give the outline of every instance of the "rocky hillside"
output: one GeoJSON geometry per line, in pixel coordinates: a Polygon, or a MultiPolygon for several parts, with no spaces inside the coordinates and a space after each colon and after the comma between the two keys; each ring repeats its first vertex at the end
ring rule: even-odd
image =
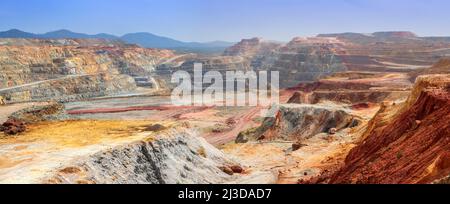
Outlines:
{"type": "Polygon", "coordinates": [[[334,56],[333,48],[338,46],[339,42],[333,40],[328,38],[296,38],[285,45],[274,43],[265,42],[258,38],[244,40],[227,50],[224,55],[236,55],[244,57],[249,60],[251,65],[254,70],[258,70],[279,71],[281,80],[281,87],[292,87],[303,81],[312,81],[323,75],[346,70],[340,59],[334,56]]]}
{"type": "Polygon", "coordinates": [[[197,132],[186,124],[167,122],[144,121],[104,120],[100,121],[84,120],[73,120],[61,121],[55,121],[27,123],[27,131],[16,137],[7,137],[0,131],[0,148],[2,153],[0,157],[0,183],[34,183],[101,184],[115,183],[126,184],[203,184],[236,182],[241,179],[253,177],[249,174],[242,174],[244,169],[239,162],[232,158],[227,156],[200,137],[197,132]]]}
{"type": "MultiPolygon", "coordinates": [[[[369,128],[366,133],[366,139],[349,153],[343,166],[329,178],[329,183],[430,183],[450,175],[449,156],[450,126],[448,122],[450,114],[450,75],[429,75],[419,77],[415,87],[408,101],[400,108],[381,109],[379,115],[393,115],[387,120],[377,120],[372,123],[373,128],[369,128]],[[393,110],[395,114],[385,113],[393,110]]],[[[374,117],[379,118],[387,118],[384,116],[374,117]]]]}
{"type": "Polygon", "coordinates": [[[260,139],[278,140],[299,141],[313,137],[323,133],[327,134],[333,131],[336,132],[348,128],[354,127],[359,124],[358,117],[354,116],[349,109],[336,106],[307,105],[287,104],[285,105],[280,105],[276,118],[267,118],[258,131],[263,132],[259,135],[265,135],[260,139]]]}
{"type": "Polygon", "coordinates": [[[337,72],[346,71],[347,69],[340,58],[335,55],[335,49],[339,49],[340,42],[333,40],[335,39],[321,38],[296,38],[273,53],[269,56],[264,58],[259,58],[260,62],[254,63],[261,66],[255,69],[262,70],[279,71],[281,80],[282,82],[281,87],[292,87],[301,82],[308,81],[313,81],[321,77],[337,72]]]}
{"type": "Polygon", "coordinates": [[[133,77],[146,76],[151,76],[158,64],[167,58],[172,58],[175,54],[167,50],[146,49],[134,46],[125,45],[115,41],[87,39],[83,40],[47,40],[25,39],[0,39],[0,94],[9,102],[14,102],[32,100],[45,100],[49,98],[56,100],[62,100],[95,96],[101,96],[121,92],[127,92],[137,89],[133,77]]]}
{"type": "Polygon", "coordinates": [[[450,73],[450,58],[444,58],[440,60],[435,64],[432,67],[415,71],[409,74],[411,77],[411,81],[415,81],[417,77],[421,75],[434,74],[446,74],[450,73]]]}
{"type": "Polygon", "coordinates": [[[375,71],[382,71],[409,72],[416,69],[427,68],[441,58],[449,54],[449,49],[450,43],[432,38],[426,38],[418,37],[415,33],[401,31],[403,32],[380,32],[369,34],[350,33],[336,34],[318,35],[321,37],[334,37],[345,43],[345,49],[337,54],[345,63],[349,70],[358,71],[356,70],[375,71]]]}
{"type": "Polygon", "coordinates": [[[237,165],[237,163],[227,158],[224,154],[190,131],[186,130],[169,130],[154,138],[120,146],[88,156],[73,164],[60,168],[56,175],[48,179],[49,183],[85,183],[108,184],[199,184],[224,183],[234,178],[221,170],[221,167],[237,165]]]}
{"type": "Polygon", "coordinates": [[[11,29],[11,30],[0,32],[0,38],[29,39],[44,39],[48,40],[59,39],[71,39],[96,40],[113,40],[119,42],[125,42],[131,44],[136,44],[146,48],[150,48],[171,49],[186,52],[198,52],[202,53],[215,52],[221,53],[227,47],[231,46],[234,43],[222,41],[204,42],[203,43],[197,42],[185,42],[145,32],[133,33],[126,34],[122,36],[116,36],[111,34],[103,33],[93,35],[82,33],[73,32],[65,29],[53,31],[42,34],[38,34],[26,32],[16,29],[11,29]]]}
{"type": "Polygon", "coordinates": [[[292,89],[295,90],[299,90],[290,98],[289,103],[300,103],[315,104],[327,101],[331,101],[341,103],[353,104],[368,103],[380,103],[386,100],[394,101],[406,99],[409,95],[412,84],[408,79],[408,75],[401,73],[388,73],[366,72],[341,72],[329,76],[312,83],[303,83],[292,89]]]}
{"type": "Polygon", "coordinates": [[[279,43],[272,42],[266,41],[260,38],[253,38],[251,39],[244,39],[240,42],[226,49],[224,53],[225,56],[251,56],[268,54],[277,48],[281,46],[281,44],[279,43]]]}
{"type": "Polygon", "coordinates": [[[400,72],[409,73],[414,71],[428,68],[441,58],[450,54],[450,42],[439,38],[422,38],[410,32],[379,32],[370,34],[349,33],[337,34],[325,34],[314,37],[304,38],[298,37],[284,45],[268,43],[258,38],[248,39],[242,41],[226,50],[224,55],[242,56],[249,60],[254,70],[267,70],[280,71],[280,78],[283,78],[281,86],[285,88],[295,86],[300,82],[311,81],[342,71],[400,72]]]}

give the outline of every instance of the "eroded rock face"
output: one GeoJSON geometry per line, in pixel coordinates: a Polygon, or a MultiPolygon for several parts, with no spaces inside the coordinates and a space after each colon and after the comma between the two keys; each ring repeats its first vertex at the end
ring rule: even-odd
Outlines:
{"type": "Polygon", "coordinates": [[[404,100],[409,96],[412,85],[408,79],[408,75],[399,73],[378,73],[356,72],[344,72],[331,75],[312,83],[303,83],[292,89],[300,90],[290,98],[289,103],[298,103],[315,104],[326,101],[330,101],[349,104],[370,103],[380,103],[387,100],[389,101],[404,100]]]}
{"type": "Polygon", "coordinates": [[[336,54],[336,50],[339,50],[342,45],[338,40],[327,38],[295,38],[292,41],[273,52],[264,56],[255,58],[253,64],[255,65],[255,69],[260,70],[278,71],[280,74],[280,86],[284,88],[294,87],[301,82],[309,81],[313,81],[322,76],[326,76],[336,72],[344,71],[348,70],[342,60],[336,54]]]}
{"type": "Polygon", "coordinates": [[[288,43],[280,46],[264,46],[264,41],[258,38],[243,40],[226,51],[224,55],[241,56],[249,60],[253,69],[258,70],[280,71],[281,85],[282,89],[296,86],[299,82],[310,82],[338,72],[349,71],[354,71],[402,73],[414,72],[414,70],[422,70],[426,73],[427,68],[434,64],[437,57],[444,57],[450,54],[450,50],[447,49],[450,45],[448,41],[443,41],[436,38],[427,38],[419,37],[410,32],[380,32],[371,34],[350,33],[334,34],[326,34],[315,37],[303,38],[299,37],[295,38],[288,43]]]}
{"type": "Polygon", "coordinates": [[[429,68],[417,70],[413,72],[409,73],[412,82],[413,81],[414,82],[417,78],[417,77],[421,75],[440,74],[449,74],[450,72],[450,58],[447,57],[440,60],[431,67],[429,68]]]}
{"type": "Polygon", "coordinates": [[[201,63],[203,66],[203,71],[218,71],[225,74],[226,71],[246,71],[250,69],[250,67],[249,62],[242,57],[236,56],[221,56],[217,57],[200,57],[193,59],[189,59],[184,62],[180,67],[181,70],[184,70],[189,72],[193,72],[195,62],[196,63],[201,63]]]}
{"type": "Polygon", "coordinates": [[[345,51],[338,55],[345,61],[348,68],[353,71],[360,70],[370,71],[407,72],[417,69],[427,68],[436,62],[436,56],[444,57],[448,51],[441,49],[449,46],[448,41],[442,40],[435,38],[419,37],[410,32],[379,32],[370,34],[352,33],[332,34],[318,35],[321,37],[334,37],[347,44],[345,51]]]}
{"type": "Polygon", "coordinates": [[[405,108],[408,108],[412,106],[419,98],[419,97],[422,93],[423,92],[428,89],[440,89],[444,90],[448,89],[450,82],[450,74],[445,74],[447,75],[427,75],[419,76],[417,79],[411,94],[407,101],[405,108]]]}
{"type": "Polygon", "coordinates": [[[316,135],[323,133],[328,134],[332,130],[336,131],[357,125],[357,118],[351,115],[350,111],[338,107],[334,107],[315,105],[299,105],[291,104],[289,105],[280,105],[279,111],[276,118],[269,118],[265,120],[260,130],[261,134],[267,139],[301,140],[310,138],[316,135]]]}
{"type": "Polygon", "coordinates": [[[252,39],[245,39],[233,46],[227,49],[224,54],[226,56],[239,56],[244,58],[249,61],[252,69],[266,71],[279,71],[281,80],[279,85],[283,88],[293,87],[302,81],[312,81],[321,76],[325,76],[338,71],[345,71],[346,69],[341,59],[335,55],[336,51],[341,48],[341,42],[334,38],[295,38],[290,42],[284,45],[280,43],[268,42],[257,37],[252,39]]]}
{"type": "MultiPolygon", "coordinates": [[[[117,147],[107,151],[101,152],[77,161],[74,165],[62,167],[54,177],[50,178],[47,182],[54,183],[94,183],[101,184],[105,183],[112,184],[196,184],[222,183],[236,179],[220,169],[224,166],[236,166],[237,163],[228,158],[220,151],[206,142],[204,139],[198,137],[192,132],[188,130],[179,131],[169,130],[169,132],[156,137],[156,138],[117,147]]],[[[230,172],[233,173],[239,169],[233,167],[230,172]]]]}
{"type": "Polygon", "coordinates": [[[5,42],[0,47],[0,95],[4,97],[7,102],[16,102],[45,99],[54,97],[58,100],[96,96],[101,96],[122,91],[128,91],[136,89],[136,82],[132,77],[145,76],[150,76],[160,61],[175,56],[171,51],[165,50],[148,49],[126,45],[117,42],[89,40],[63,40],[1,39],[5,42]]]}
{"type": "Polygon", "coordinates": [[[387,100],[394,101],[399,99],[403,99],[408,98],[409,92],[405,91],[378,91],[376,90],[360,91],[342,90],[340,91],[315,91],[311,93],[299,92],[295,93],[290,99],[288,103],[307,104],[315,104],[326,101],[332,101],[336,102],[349,104],[372,103],[380,103],[387,100]]]}
{"type": "Polygon", "coordinates": [[[45,81],[17,87],[0,90],[0,95],[3,95],[9,103],[33,101],[47,101],[52,100],[64,102],[83,99],[110,95],[120,93],[128,93],[136,89],[136,84],[133,78],[127,75],[119,75],[99,74],[97,75],[75,76],[70,76],[59,79],[45,81]]]}
{"type": "Polygon", "coordinates": [[[251,39],[244,39],[240,42],[233,46],[225,50],[224,55],[227,56],[251,56],[267,54],[279,47],[280,45],[279,43],[269,42],[264,40],[260,38],[253,38],[251,39]]]}
{"type": "MultiPolygon", "coordinates": [[[[450,175],[449,155],[450,127],[450,91],[447,87],[449,75],[421,76],[410,99],[412,105],[408,102],[389,120],[385,120],[385,125],[376,125],[368,130],[368,136],[363,142],[351,151],[346,160],[345,165],[330,178],[329,183],[390,183],[394,184],[403,183],[430,183],[450,175]]],[[[386,111],[380,111],[381,115],[386,111]]]]}

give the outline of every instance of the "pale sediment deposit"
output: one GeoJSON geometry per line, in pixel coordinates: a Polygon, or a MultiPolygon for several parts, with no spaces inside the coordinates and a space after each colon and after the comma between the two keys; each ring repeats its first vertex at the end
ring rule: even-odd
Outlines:
{"type": "Polygon", "coordinates": [[[2,155],[0,162],[0,183],[154,183],[165,184],[188,183],[220,183],[231,182],[240,178],[238,174],[231,176],[222,171],[221,167],[241,165],[230,158],[198,136],[196,132],[181,127],[173,128],[176,124],[164,124],[166,128],[150,131],[147,127],[152,126],[150,121],[131,122],[111,121],[65,121],[31,126],[29,131],[17,137],[4,137],[0,144],[2,155]]]}

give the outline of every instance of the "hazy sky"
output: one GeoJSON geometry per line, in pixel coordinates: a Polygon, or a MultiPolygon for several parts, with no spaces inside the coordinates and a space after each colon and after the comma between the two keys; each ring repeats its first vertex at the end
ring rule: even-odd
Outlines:
{"type": "Polygon", "coordinates": [[[26,31],[38,33],[60,29],[65,29],[92,34],[103,32],[119,35],[131,32],[148,32],[186,41],[207,41],[218,40],[237,41],[241,39],[257,36],[273,40],[287,41],[296,36],[308,36],[320,33],[351,32],[366,32],[396,30],[409,30],[423,36],[450,36],[450,1],[446,0],[1,0],[0,7],[0,30],[6,30],[16,28],[26,31]]]}

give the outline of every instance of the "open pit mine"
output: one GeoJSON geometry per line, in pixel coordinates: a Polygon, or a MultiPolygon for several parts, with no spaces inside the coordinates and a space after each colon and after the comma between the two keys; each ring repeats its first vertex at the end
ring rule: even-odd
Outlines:
{"type": "Polygon", "coordinates": [[[73,184],[444,184],[450,183],[450,58],[450,38],[438,37],[420,37],[410,32],[378,32],[370,34],[349,33],[320,35],[313,37],[297,37],[286,43],[274,42],[259,38],[245,39],[219,54],[178,52],[173,50],[145,48],[118,40],[102,39],[56,39],[0,38],[0,183],[73,184]],[[280,103],[269,107],[174,106],[171,102],[171,91],[178,85],[171,82],[172,74],[178,71],[193,73],[195,63],[202,63],[204,71],[215,71],[224,74],[228,71],[278,71],[280,78],[280,103]],[[260,110],[275,108],[275,117],[263,117],[260,110]]]}

